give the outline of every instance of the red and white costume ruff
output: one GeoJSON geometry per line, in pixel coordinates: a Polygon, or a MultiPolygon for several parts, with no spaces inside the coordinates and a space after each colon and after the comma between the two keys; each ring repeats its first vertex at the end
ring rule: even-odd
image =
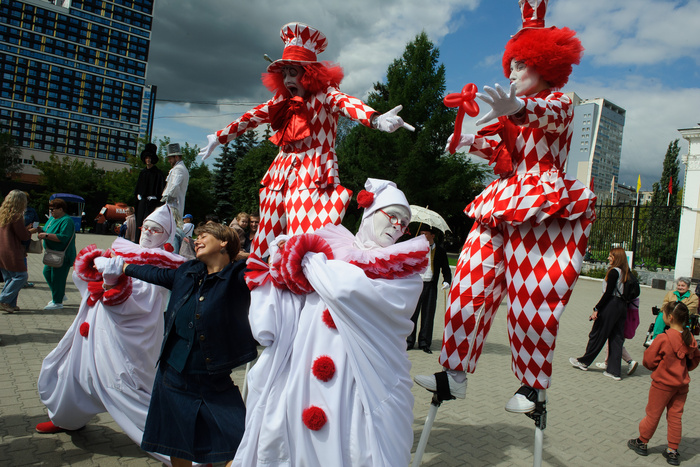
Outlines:
{"type": "Polygon", "coordinates": [[[355,236],[342,226],[329,225],[312,234],[293,237],[284,245],[284,255],[278,254],[275,242],[272,249],[273,266],[267,274],[256,276],[257,286],[251,293],[251,325],[254,336],[266,348],[248,375],[249,390],[245,433],[234,460],[235,466],[405,466],[409,464],[413,436],[410,367],[405,342],[414,325],[410,319],[422,288],[419,274],[427,265],[428,244],[423,236],[384,248],[375,245],[371,250],[358,244],[355,236]]]}
{"type": "MultiPolygon", "coordinates": [[[[148,249],[118,237],[108,251],[102,251],[91,245],[80,251],[74,265],[73,279],[83,298],[76,318],[54,350],[44,359],[38,381],[38,389],[41,400],[46,406],[51,420],[55,425],[69,430],[84,427],[96,414],[108,412],[130,438],[140,446],[163,336],[163,314],[170,294],[167,289],[122,275],[117,285],[107,291],[103,289],[102,276],[93,266],[95,258],[100,256],[109,257],[114,254],[133,264],[152,264],[160,267],[175,268],[184,262],[184,258],[160,249],[148,249]]],[[[169,462],[165,457],[155,455],[160,461],[169,462]]]]}

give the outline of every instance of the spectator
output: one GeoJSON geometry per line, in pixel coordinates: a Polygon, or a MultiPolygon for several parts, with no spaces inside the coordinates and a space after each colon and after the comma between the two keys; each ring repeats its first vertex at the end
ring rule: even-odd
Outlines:
{"type": "MultiPolygon", "coordinates": [[[[157,148],[155,144],[147,143],[140,156],[142,162],[146,164],[146,168],[140,171],[134,193],[137,199],[136,218],[135,216],[136,227],[141,227],[144,220],[159,204],[160,199],[165,186],[165,178],[162,172],[157,166],[159,159],[157,153],[157,148]]],[[[135,230],[135,241],[139,241],[141,231],[135,230]]]]}
{"type": "Polygon", "coordinates": [[[195,226],[193,222],[193,216],[190,214],[186,214],[183,218],[183,230],[185,237],[192,238],[192,235],[194,231],[195,226]]]}
{"type": "Polygon", "coordinates": [[[245,212],[239,212],[229,225],[239,237],[242,246],[244,244],[247,237],[249,224],[249,215],[245,212]]]}
{"type": "Polygon", "coordinates": [[[135,242],[136,232],[136,224],[134,208],[130,206],[127,209],[127,216],[124,224],[126,226],[124,238],[132,242],[135,242]]]}
{"type": "MultiPolygon", "coordinates": [[[[668,303],[672,303],[681,302],[685,304],[688,309],[691,316],[698,314],[698,305],[699,301],[697,296],[690,290],[691,280],[689,277],[680,277],[677,281],[676,286],[676,290],[668,292],[663,299],[662,308],[668,303]]],[[[668,328],[663,318],[663,313],[659,313],[656,318],[652,336],[652,339],[656,337],[668,328]]]]}
{"type": "Polygon", "coordinates": [[[67,278],[76,256],[75,239],[75,225],[72,218],[66,214],[67,204],[62,198],[55,198],[49,202],[49,211],[51,216],[38,236],[40,240],[44,240],[44,248],[50,250],[65,251],[63,263],[60,267],[51,267],[45,264],[43,273],[52,294],[52,298],[44,309],[51,310],[63,308],[63,303],[67,278]]]}
{"type": "Polygon", "coordinates": [[[161,201],[171,206],[178,226],[182,226],[182,216],[184,212],[185,200],[189,179],[189,173],[182,159],[182,155],[179,144],[176,143],[168,145],[167,159],[171,169],[166,179],[166,185],[162,195],[161,201]]]}

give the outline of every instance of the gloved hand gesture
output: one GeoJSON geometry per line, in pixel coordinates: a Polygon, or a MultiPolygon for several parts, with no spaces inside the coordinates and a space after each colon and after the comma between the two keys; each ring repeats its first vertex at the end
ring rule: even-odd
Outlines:
{"type": "Polygon", "coordinates": [[[410,131],[414,131],[416,129],[409,124],[405,123],[403,119],[397,113],[402,110],[402,105],[399,105],[389,111],[380,115],[374,119],[374,127],[382,131],[391,133],[402,127],[406,128],[410,131]]]}
{"type": "Polygon", "coordinates": [[[94,263],[96,269],[102,273],[104,283],[109,286],[115,285],[118,281],[119,277],[123,274],[124,262],[123,257],[116,256],[111,258],[101,257],[95,258],[94,263]]]}
{"type": "Polygon", "coordinates": [[[198,154],[202,159],[202,161],[206,160],[220,143],[219,143],[218,139],[215,134],[211,134],[207,136],[208,143],[206,147],[201,150],[198,154]]]}
{"type": "Polygon", "coordinates": [[[442,285],[441,290],[445,290],[449,288],[450,286],[451,285],[447,282],[443,282],[442,285]]]}
{"type": "Polygon", "coordinates": [[[484,86],[484,93],[475,93],[477,97],[493,108],[483,117],[476,122],[477,125],[480,125],[498,117],[512,115],[520,111],[525,106],[525,102],[515,95],[515,83],[511,83],[509,93],[506,92],[499,84],[495,84],[495,88],[484,86]]]}
{"type": "MultiPolygon", "coordinates": [[[[461,134],[460,139],[456,147],[455,152],[461,148],[466,146],[470,146],[474,143],[475,137],[473,134],[461,134]]],[[[449,152],[449,148],[453,138],[454,134],[451,134],[448,138],[445,149],[446,152],[449,152]]]]}

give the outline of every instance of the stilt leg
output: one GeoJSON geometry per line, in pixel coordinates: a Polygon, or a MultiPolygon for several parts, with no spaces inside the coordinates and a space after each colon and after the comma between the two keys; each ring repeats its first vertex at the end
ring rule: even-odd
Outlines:
{"type": "Polygon", "coordinates": [[[417,448],[413,460],[412,467],[418,467],[421,463],[430,434],[438,409],[442,402],[435,393],[432,399],[431,404],[417,448]]]}
{"type": "Polygon", "coordinates": [[[535,410],[527,415],[535,421],[535,438],[533,454],[533,467],[541,467],[542,463],[543,440],[544,436],[543,433],[546,426],[546,418],[547,414],[546,407],[546,390],[542,389],[538,391],[538,398],[535,410]]]}

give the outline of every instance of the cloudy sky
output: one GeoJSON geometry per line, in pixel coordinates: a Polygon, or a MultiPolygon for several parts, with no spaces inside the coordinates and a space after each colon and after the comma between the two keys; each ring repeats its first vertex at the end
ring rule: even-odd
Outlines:
{"type": "MultiPolygon", "coordinates": [[[[271,97],[259,80],[266,67],[263,53],[274,59],[281,57],[283,45],[279,35],[281,25],[296,20],[316,27],[328,37],[329,46],[319,59],[337,62],[346,70],[341,90],[364,99],[375,81],[384,81],[387,66],[402,54],[407,43],[424,30],[440,51],[440,58],[447,68],[447,92],[457,92],[468,82],[482,85],[507,84],[500,63],[503,46],[522,23],[516,0],[291,0],[284,2],[268,0],[245,1],[217,0],[156,0],[147,81],[159,87],[154,127],[155,137],[168,136],[174,141],[205,146],[207,134],[224,127],[244,111],[271,97]]],[[[563,92],[575,92],[584,99],[603,97],[626,110],[620,181],[634,187],[640,173],[644,190],[660,178],[663,158],[669,142],[680,137],[677,129],[695,127],[700,121],[700,0],[550,0],[546,24],[576,29],[586,50],[581,65],[576,67],[563,92]]],[[[476,119],[465,119],[464,132],[476,132],[476,119]]],[[[687,154],[687,141],[681,139],[681,154],[687,154]]]]}

